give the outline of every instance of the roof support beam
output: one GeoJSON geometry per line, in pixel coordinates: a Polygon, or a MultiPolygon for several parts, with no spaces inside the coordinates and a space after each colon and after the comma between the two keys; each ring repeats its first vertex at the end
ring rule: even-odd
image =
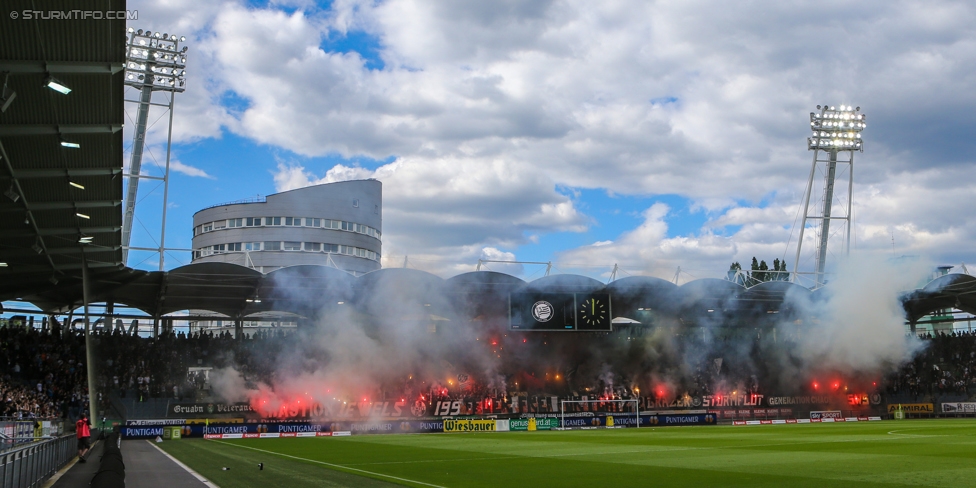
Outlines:
{"type": "Polygon", "coordinates": [[[59,168],[43,169],[18,169],[14,170],[13,177],[17,179],[46,178],[60,177],[97,176],[113,176],[122,173],[121,168],[116,168],[73,169],[63,169],[59,168]]]}
{"type": "MultiPolygon", "coordinates": [[[[47,254],[52,255],[66,255],[81,254],[83,247],[80,245],[69,247],[47,247],[47,254]]],[[[30,257],[38,255],[33,249],[11,249],[3,252],[4,259],[8,259],[20,257],[30,257]]],[[[118,245],[116,246],[98,246],[88,250],[88,253],[110,252],[120,250],[122,246],[118,245]]]]}
{"type": "Polygon", "coordinates": [[[124,67],[123,63],[89,62],[48,62],[36,60],[25,60],[23,61],[11,60],[0,62],[0,71],[4,71],[21,74],[30,73],[74,73],[97,74],[113,74],[122,71],[124,67]]]}
{"type": "Polygon", "coordinates": [[[122,124],[66,124],[62,125],[44,124],[22,124],[18,125],[6,125],[0,126],[0,137],[43,135],[115,133],[122,129],[122,124]]]}
{"type": "MultiPolygon", "coordinates": [[[[121,201],[113,200],[107,200],[105,201],[90,201],[68,202],[52,202],[30,203],[30,210],[33,212],[40,211],[74,209],[91,208],[107,208],[121,206],[121,201]]],[[[0,209],[0,213],[23,213],[25,209],[14,207],[9,208],[0,209]]]]}
{"type": "Polygon", "coordinates": [[[61,235],[77,235],[79,231],[85,234],[113,233],[121,230],[121,226],[101,226],[97,227],[77,227],[55,228],[41,228],[36,231],[26,230],[11,230],[5,231],[5,235],[11,237],[28,237],[36,235],[44,236],[61,235]]]}

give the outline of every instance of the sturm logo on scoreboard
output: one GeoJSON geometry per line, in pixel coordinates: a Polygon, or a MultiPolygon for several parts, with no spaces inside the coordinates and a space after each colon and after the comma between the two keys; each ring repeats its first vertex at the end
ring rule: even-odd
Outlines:
{"type": "Polygon", "coordinates": [[[554,310],[552,304],[547,301],[541,300],[535,303],[532,307],[532,315],[535,320],[539,322],[547,322],[553,318],[554,310]]]}

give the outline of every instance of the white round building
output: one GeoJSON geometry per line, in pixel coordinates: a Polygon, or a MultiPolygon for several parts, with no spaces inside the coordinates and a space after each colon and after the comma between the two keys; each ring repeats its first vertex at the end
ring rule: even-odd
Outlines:
{"type": "Polygon", "coordinates": [[[221,204],[198,211],[193,218],[193,263],[218,262],[238,264],[266,273],[285,267],[297,265],[331,265],[357,275],[380,269],[382,220],[382,183],[376,180],[370,179],[322,184],[270,195],[263,201],[221,204]]]}

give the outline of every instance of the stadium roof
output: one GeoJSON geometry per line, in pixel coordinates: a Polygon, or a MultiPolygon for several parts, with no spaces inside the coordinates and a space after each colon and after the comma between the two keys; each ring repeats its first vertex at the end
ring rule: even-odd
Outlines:
{"type": "MultiPolygon", "coordinates": [[[[730,281],[712,279],[696,280],[680,287],[658,278],[630,277],[607,284],[579,275],[550,275],[528,283],[509,275],[488,271],[467,273],[445,280],[425,272],[406,269],[384,269],[356,278],[334,268],[300,265],[265,274],[233,264],[191,264],[165,272],[148,272],[124,267],[121,249],[123,145],[123,98],[124,20],[73,19],[69,21],[12,19],[4,14],[0,18],[0,82],[5,109],[0,115],[0,202],[0,301],[24,300],[49,313],[65,313],[83,305],[82,266],[87,261],[92,301],[124,304],[157,316],[183,310],[208,310],[238,319],[269,311],[312,315],[332,306],[351,304],[368,313],[396,303],[415,303],[428,308],[431,316],[445,316],[450,306],[469,317],[505,313],[508,295],[515,290],[585,292],[604,288],[613,298],[614,316],[642,321],[648,313],[666,313],[684,320],[720,322],[751,320],[786,311],[783,298],[792,293],[814,300],[822,294],[785,282],[769,282],[747,289],[730,281]],[[44,86],[51,76],[72,90],[65,95],[44,86]],[[78,148],[66,147],[61,143],[76,143],[78,148]]],[[[952,308],[976,314],[976,277],[951,273],[901,297],[910,322],[939,310],[952,308]]],[[[99,0],[86,3],[88,10],[125,11],[124,0],[99,0]]],[[[47,1],[42,9],[69,11],[76,7],[76,1],[47,1]]],[[[36,9],[33,2],[8,2],[11,10],[36,9]]]]}
{"type": "MultiPolygon", "coordinates": [[[[74,19],[70,20],[13,19],[5,13],[0,20],[0,83],[7,81],[3,96],[10,103],[0,115],[0,193],[0,231],[3,237],[0,260],[7,265],[0,269],[0,296],[5,299],[27,297],[44,309],[64,308],[81,303],[81,263],[87,259],[92,281],[100,286],[115,286],[140,273],[125,269],[121,261],[121,241],[123,84],[122,73],[125,20],[74,19]],[[45,86],[51,77],[72,90],[66,95],[45,86]],[[91,243],[83,246],[78,240],[89,236],[91,243]],[[63,143],[78,144],[78,148],[64,147],[63,143]]],[[[7,2],[8,10],[20,12],[20,8],[67,11],[77,7],[76,1],[46,2],[37,8],[30,2],[7,2]]],[[[105,11],[125,10],[125,2],[104,0],[86,3],[86,8],[105,11]]]]}

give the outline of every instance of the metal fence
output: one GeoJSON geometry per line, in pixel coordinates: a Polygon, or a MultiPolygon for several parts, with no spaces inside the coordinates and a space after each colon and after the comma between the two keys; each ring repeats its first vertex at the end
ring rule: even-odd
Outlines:
{"type": "Polygon", "coordinates": [[[38,442],[8,450],[0,453],[0,476],[3,488],[28,488],[41,486],[46,480],[77,455],[77,442],[74,435],[66,435],[38,442]]]}

